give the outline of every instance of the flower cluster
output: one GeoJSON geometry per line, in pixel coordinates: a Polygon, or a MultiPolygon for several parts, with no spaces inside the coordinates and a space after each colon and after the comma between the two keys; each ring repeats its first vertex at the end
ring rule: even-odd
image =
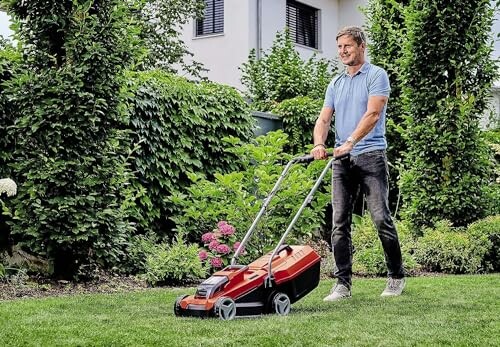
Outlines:
{"type": "Polygon", "coordinates": [[[205,247],[205,248],[199,251],[199,259],[203,262],[207,262],[210,267],[214,269],[219,269],[229,264],[231,257],[240,245],[240,242],[235,241],[236,238],[235,233],[235,228],[225,221],[221,221],[217,224],[217,228],[210,232],[205,233],[201,236],[201,240],[205,247]]]}
{"type": "Polygon", "coordinates": [[[7,196],[12,196],[16,195],[17,191],[17,186],[15,182],[12,179],[6,178],[2,179],[0,179],[0,194],[5,193],[6,193],[7,196]]]}

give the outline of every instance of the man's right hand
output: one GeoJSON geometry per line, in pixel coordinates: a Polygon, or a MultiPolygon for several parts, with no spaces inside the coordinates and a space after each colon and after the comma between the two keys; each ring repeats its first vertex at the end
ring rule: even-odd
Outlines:
{"type": "Polygon", "coordinates": [[[327,157],[326,147],[324,145],[320,144],[314,146],[310,153],[313,156],[315,160],[320,159],[326,159],[327,157]]]}

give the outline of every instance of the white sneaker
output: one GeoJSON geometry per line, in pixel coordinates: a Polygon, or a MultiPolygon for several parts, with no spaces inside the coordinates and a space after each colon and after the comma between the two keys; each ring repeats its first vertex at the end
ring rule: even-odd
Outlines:
{"type": "Polygon", "coordinates": [[[382,297],[397,296],[401,295],[403,290],[405,286],[405,278],[397,279],[389,277],[386,288],[385,289],[382,293],[381,295],[382,297]]]}
{"type": "Polygon", "coordinates": [[[351,290],[346,286],[342,284],[337,283],[332,289],[330,294],[323,299],[323,301],[337,301],[343,299],[350,298],[351,296],[351,290]]]}

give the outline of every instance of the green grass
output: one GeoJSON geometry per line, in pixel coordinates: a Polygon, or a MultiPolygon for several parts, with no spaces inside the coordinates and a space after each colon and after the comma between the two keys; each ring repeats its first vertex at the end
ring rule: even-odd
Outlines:
{"type": "Polygon", "coordinates": [[[473,346],[500,346],[500,274],[480,276],[449,276],[409,278],[404,295],[396,298],[384,298],[378,297],[385,285],[384,279],[354,279],[353,298],[342,302],[324,303],[321,298],[329,292],[332,281],[321,281],[320,286],[303,299],[293,305],[291,313],[286,318],[273,315],[224,321],[214,319],[178,318],[173,315],[173,303],[178,294],[193,293],[194,288],[156,289],[130,293],[85,295],[40,299],[28,299],[0,302],[0,345],[5,346],[420,346],[424,345],[473,346]]]}

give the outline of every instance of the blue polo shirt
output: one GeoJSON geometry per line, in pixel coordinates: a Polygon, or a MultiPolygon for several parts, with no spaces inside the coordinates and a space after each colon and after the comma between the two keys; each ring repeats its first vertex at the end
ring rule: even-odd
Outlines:
{"type": "MultiPolygon", "coordinates": [[[[367,109],[368,98],[371,96],[384,96],[389,97],[390,91],[390,85],[388,76],[385,70],[375,65],[365,62],[357,73],[352,77],[346,72],[339,75],[332,80],[328,86],[325,96],[324,107],[332,107],[335,111],[335,128],[336,132],[335,145],[337,147],[343,144],[347,139],[353,133],[367,109]]],[[[366,152],[381,149],[386,149],[387,145],[385,137],[386,110],[387,106],[386,104],[381,113],[380,118],[374,128],[358,143],[354,147],[351,154],[356,155],[366,152]]]]}

